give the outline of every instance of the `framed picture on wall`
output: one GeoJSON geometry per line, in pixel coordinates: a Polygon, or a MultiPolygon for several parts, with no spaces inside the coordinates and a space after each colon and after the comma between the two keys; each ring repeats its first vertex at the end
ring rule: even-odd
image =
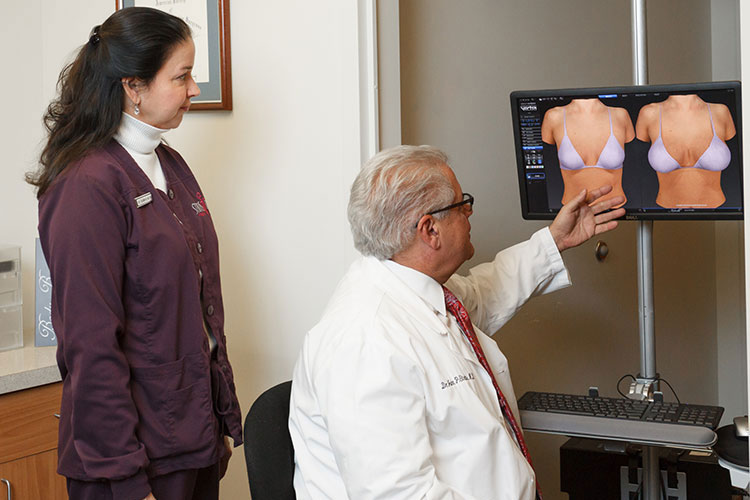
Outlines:
{"type": "Polygon", "coordinates": [[[183,19],[191,28],[196,50],[193,76],[201,91],[200,95],[192,100],[191,110],[232,110],[231,59],[229,13],[229,0],[116,0],[116,9],[131,7],[149,7],[158,9],[183,19]]]}

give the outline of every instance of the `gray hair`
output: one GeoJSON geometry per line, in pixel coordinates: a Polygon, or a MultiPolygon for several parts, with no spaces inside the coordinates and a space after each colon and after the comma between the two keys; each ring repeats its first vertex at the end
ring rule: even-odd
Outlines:
{"type": "MultiPolygon", "coordinates": [[[[440,167],[447,164],[447,156],[441,151],[431,146],[417,146],[401,145],[382,151],[366,162],[352,185],[348,209],[348,217],[356,249],[364,255],[386,260],[405,249],[412,241],[416,233],[415,225],[424,214],[452,203],[455,193],[451,182],[440,167]]],[[[443,212],[433,215],[438,219],[445,217],[448,213],[443,212]]]]}

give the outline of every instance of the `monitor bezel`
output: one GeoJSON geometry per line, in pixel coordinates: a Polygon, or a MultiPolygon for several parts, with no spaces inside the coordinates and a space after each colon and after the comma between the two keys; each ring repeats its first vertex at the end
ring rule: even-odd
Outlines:
{"type": "Polygon", "coordinates": [[[741,81],[722,81],[720,82],[709,82],[635,86],[597,87],[534,90],[520,90],[511,92],[510,97],[513,131],[514,150],[516,159],[522,217],[527,220],[552,220],[559,213],[558,209],[543,213],[529,211],[528,195],[526,187],[526,170],[521,143],[518,99],[530,98],[598,96],[604,94],[663,93],[678,93],[712,91],[733,89],[735,93],[735,127],[738,140],[740,188],[742,207],[740,212],[724,212],[711,209],[704,210],[700,209],[662,212],[640,212],[628,210],[623,218],[627,220],[742,220],[744,212],[742,133],[741,81]]]}

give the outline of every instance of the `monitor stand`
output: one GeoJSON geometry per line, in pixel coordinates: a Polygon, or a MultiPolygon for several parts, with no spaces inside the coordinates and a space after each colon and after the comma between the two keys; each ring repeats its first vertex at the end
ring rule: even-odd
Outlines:
{"type": "MultiPolygon", "coordinates": [[[[637,241],[638,247],[637,264],[638,262],[639,325],[641,356],[641,370],[636,379],[631,385],[628,397],[633,399],[646,400],[653,400],[653,393],[658,390],[658,379],[656,371],[655,353],[653,290],[653,246],[652,241],[653,221],[639,221],[638,226],[637,241]]],[[[657,500],[661,499],[659,461],[658,450],[652,446],[645,446],[642,452],[642,461],[643,473],[642,480],[644,500],[657,500]]],[[[633,0],[634,3],[641,0],[633,0]]]]}
{"type": "Polygon", "coordinates": [[[641,370],[636,379],[631,385],[628,396],[633,399],[652,400],[654,392],[659,390],[655,358],[654,314],[653,297],[653,245],[652,241],[653,227],[653,221],[639,221],[638,226],[637,240],[638,250],[637,260],[638,272],[638,292],[639,326],[641,353],[641,370]]]}
{"type": "MultiPolygon", "coordinates": [[[[638,257],[639,325],[641,352],[641,370],[630,392],[629,397],[645,399],[653,395],[655,384],[658,384],[656,372],[654,326],[653,287],[653,248],[652,243],[653,221],[640,221],[638,228],[638,257]]],[[[635,85],[648,85],[647,39],[646,18],[646,0],[631,0],[631,21],[633,56],[633,81],[635,85]]],[[[653,447],[645,447],[642,454],[643,486],[643,500],[659,500],[661,496],[660,487],[658,450],[653,447]]]]}

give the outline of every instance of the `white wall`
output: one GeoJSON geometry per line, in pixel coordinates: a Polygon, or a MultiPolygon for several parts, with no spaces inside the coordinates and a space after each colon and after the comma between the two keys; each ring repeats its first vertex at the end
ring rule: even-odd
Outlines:
{"type": "MultiPolygon", "coordinates": [[[[344,0],[307,1],[277,0],[269,2],[231,1],[231,35],[234,108],[232,112],[189,112],[180,128],[166,135],[168,140],[188,161],[202,186],[219,234],[229,350],[243,413],[264,389],[289,378],[304,332],[316,322],[332,289],[355,256],[345,215],[348,190],[360,164],[358,69],[357,3],[344,0]]],[[[23,181],[23,173],[33,167],[43,135],[40,122],[44,107],[53,96],[56,77],[67,56],[88,38],[89,30],[113,12],[113,0],[30,0],[7,3],[0,22],[0,39],[5,67],[13,71],[4,73],[0,86],[5,103],[0,127],[4,164],[0,171],[0,242],[23,245],[25,325],[32,328],[34,244],[37,223],[35,197],[23,181]]],[[[222,498],[236,499],[249,497],[242,449],[237,449],[222,487],[222,498]]]]}
{"type": "Polygon", "coordinates": [[[5,5],[6,11],[0,22],[0,43],[5,69],[0,84],[0,93],[5,96],[0,131],[0,146],[3,152],[3,163],[0,175],[0,244],[22,245],[24,319],[26,343],[33,343],[34,297],[34,239],[36,235],[36,201],[31,188],[23,182],[24,173],[34,168],[43,134],[41,116],[55,89],[57,75],[68,52],[87,39],[88,32],[94,24],[93,20],[107,15],[112,8],[103,8],[95,2],[90,2],[85,15],[79,15],[74,8],[68,13],[61,2],[56,3],[31,0],[27,2],[10,2],[5,5]],[[76,17],[72,24],[80,26],[77,34],[61,25],[67,17],[76,17]]]}

